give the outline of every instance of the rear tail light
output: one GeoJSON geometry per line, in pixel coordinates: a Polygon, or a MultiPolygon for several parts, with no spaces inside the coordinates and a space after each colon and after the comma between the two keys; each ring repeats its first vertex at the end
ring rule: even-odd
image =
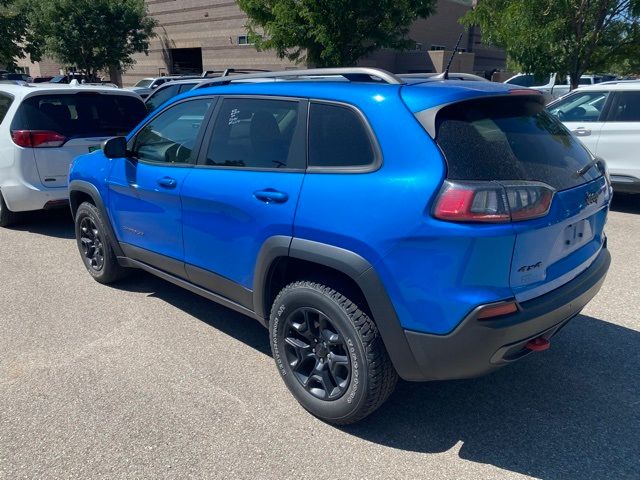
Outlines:
{"type": "Polygon", "coordinates": [[[448,221],[463,222],[504,223],[508,222],[528,220],[545,216],[549,211],[555,191],[551,186],[536,182],[467,182],[445,181],[435,205],[434,216],[439,219],[448,221]]]}
{"type": "Polygon", "coordinates": [[[12,139],[15,144],[21,147],[30,148],[43,148],[60,147],[66,142],[66,138],[58,133],[51,131],[29,130],[15,130],[11,132],[12,139]]]}

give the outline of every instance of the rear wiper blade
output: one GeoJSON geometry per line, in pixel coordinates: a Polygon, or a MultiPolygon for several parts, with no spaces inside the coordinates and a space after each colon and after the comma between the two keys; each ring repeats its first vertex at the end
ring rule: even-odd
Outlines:
{"type": "Polygon", "coordinates": [[[596,158],[578,170],[576,173],[577,176],[582,176],[586,173],[592,168],[600,163],[600,158],[596,158]]]}

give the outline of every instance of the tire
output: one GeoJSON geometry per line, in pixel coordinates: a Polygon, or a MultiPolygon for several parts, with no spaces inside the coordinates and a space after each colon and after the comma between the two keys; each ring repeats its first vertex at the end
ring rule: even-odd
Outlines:
{"type": "Polygon", "coordinates": [[[8,227],[16,223],[18,218],[18,214],[9,210],[0,191],[0,227],[8,227]]]}
{"type": "Polygon", "coordinates": [[[108,284],[118,281],[128,273],[127,269],[119,265],[117,258],[113,250],[112,244],[107,232],[105,221],[97,208],[92,204],[85,202],[80,205],[77,211],[75,219],[75,231],[78,248],[85,266],[90,275],[97,281],[104,284],[108,284]]]}
{"type": "Polygon", "coordinates": [[[269,329],[273,356],[277,367],[287,387],[302,406],[313,415],[327,422],[344,425],[357,422],[376,410],[393,393],[397,380],[397,374],[391,362],[375,324],[362,309],[342,294],[325,285],[309,281],[299,281],[286,286],[276,297],[271,312],[269,329]]]}

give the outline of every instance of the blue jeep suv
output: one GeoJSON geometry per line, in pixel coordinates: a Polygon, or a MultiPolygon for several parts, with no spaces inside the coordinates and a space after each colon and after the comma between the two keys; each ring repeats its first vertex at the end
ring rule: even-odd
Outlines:
{"type": "Polygon", "coordinates": [[[89,273],[102,284],[116,281],[132,268],[140,268],[257,320],[267,328],[276,366],[287,387],[304,408],[326,421],[342,424],[358,421],[379,407],[392,392],[398,377],[412,381],[455,379],[479,376],[549,346],[549,340],[598,293],[611,262],[604,230],[612,193],[605,165],[589,153],[544,107],[542,95],[503,84],[399,77],[374,69],[330,69],[231,76],[173,99],[149,116],[127,137],[110,138],[99,151],[76,158],[70,172],[70,198],[80,253],[89,273]]]}

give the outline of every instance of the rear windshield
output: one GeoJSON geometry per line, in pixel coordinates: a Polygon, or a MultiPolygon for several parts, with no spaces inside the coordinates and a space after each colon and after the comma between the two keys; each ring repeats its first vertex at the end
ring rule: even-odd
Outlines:
{"type": "Polygon", "coordinates": [[[144,79],[133,85],[136,87],[146,88],[150,87],[153,82],[153,79],[144,79]]]}
{"type": "Polygon", "coordinates": [[[93,93],[78,93],[73,94],[38,95],[30,97],[24,100],[17,113],[11,128],[15,130],[40,130],[53,131],[68,138],[94,136],[114,136],[125,135],[135,127],[147,114],[143,103],[140,99],[130,96],[93,93]]]}
{"type": "Polygon", "coordinates": [[[569,132],[558,120],[546,111],[540,100],[530,96],[506,96],[465,101],[443,108],[436,117],[436,140],[443,152],[447,162],[449,179],[460,180],[503,181],[507,180],[536,181],[543,182],[559,190],[571,188],[597,178],[601,175],[596,167],[590,169],[582,175],[576,173],[592,161],[590,153],[569,132]]]}

